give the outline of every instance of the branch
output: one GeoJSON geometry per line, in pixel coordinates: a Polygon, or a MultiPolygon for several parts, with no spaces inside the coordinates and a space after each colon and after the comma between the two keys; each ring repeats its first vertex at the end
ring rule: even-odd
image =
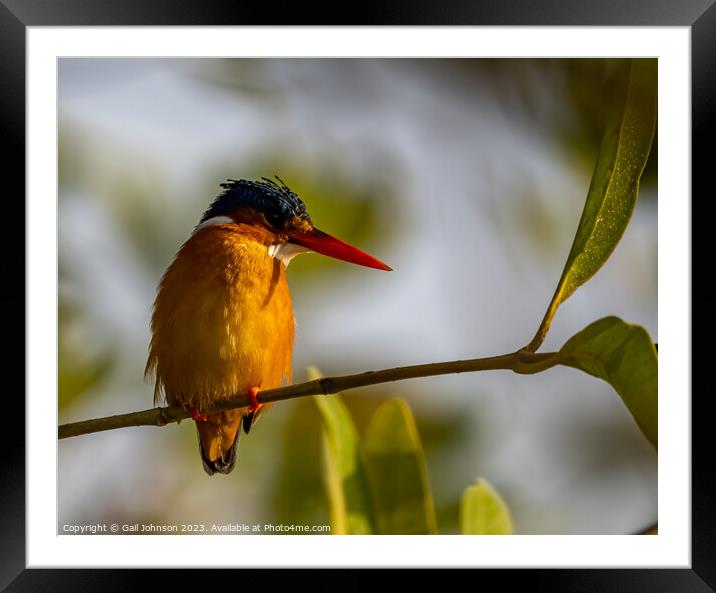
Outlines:
{"type": "MultiPolygon", "coordinates": [[[[520,351],[513,353],[492,357],[408,366],[335,377],[327,377],[303,383],[263,391],[258,394],[258,402],[267,403],[320,394],[329,395],[360,387],[408,379],[449,374],[490,370],[510,370],[522,374],[531,374],[545,370],[559,363],[561,357],[556,353],[538,353],[520,351]]],[[[163,426],[190,417],[188,410],[178,406],[169,406],[60,425],[58,429],[59,439],[126,427],[143,426],[163,426]]],[[[247,394],[241,394],[203,412],[212,413],[250,405],[247,394]]]]}

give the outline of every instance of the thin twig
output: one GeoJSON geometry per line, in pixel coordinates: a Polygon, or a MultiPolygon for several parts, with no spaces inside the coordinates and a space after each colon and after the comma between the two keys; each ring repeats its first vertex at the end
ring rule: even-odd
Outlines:
{"type": "MultiPolygon", "coordinates": [[[[559,363],[561,359],[558,353],[536,353],[520,351],[513,353],[492,357],[408,366],[335,377],[327,377],[299,384],[263,391],[258,394],[258,402],[266,403],[319,394],[329,395],[360,387],[408,379],[449,374],[490,370],[510,370],[522,374],[531,374],[545,370],[559,363]]],[[[169,406],[66,424],[59,426],[57,435],[60,439],[119,428],[141,426],[162,426],[180,421],[190,416],[189,411],[181,407],[169,406]]],[[[249,402],[247,394],[240,394],[235,397],[203,412],[210,413],[247,406],[249,402]]]]}

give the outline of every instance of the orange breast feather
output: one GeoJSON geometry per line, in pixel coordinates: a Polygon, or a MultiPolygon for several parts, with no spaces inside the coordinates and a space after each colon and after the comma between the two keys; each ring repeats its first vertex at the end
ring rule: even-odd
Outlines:
{"type": "MultiPolygon", "coordinates": [[[[152,338],[147,370],[156,374],[155,402],[164,393],[168,404],[192,405],[207,411],[214,403],[248,391],[254,385],[263,390],[278,386],[291,379],[291,358],[294,335],[294,318],[283,264],[268,255],[267,245],[271,238],[265,231],[244,225],[215,225],[199,230],[182,247],[162,279],[155,303],[152,321],[152,338]]],[[[224,419],[232,424],[241,418],[231,414],[224,419]]]]}

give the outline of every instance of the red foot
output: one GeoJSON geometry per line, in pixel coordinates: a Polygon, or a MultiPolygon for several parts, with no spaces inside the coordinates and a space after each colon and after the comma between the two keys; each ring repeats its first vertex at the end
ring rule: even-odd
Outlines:
{"type": "Polygon", "coordinates": [[[196,421],[207,421],[207,415],[201,412],[197,407],[193,405],[188,406],[191,416],[191,418],[196,421]]]}
{"type": "Polygon", "coordinates": [[[258,387],[251,387],[248,391],[247,395],[249,399],[249,409],[250,413],[254,413],[262,406],[258,401],[257,397],[258,391],[258,387]]]}

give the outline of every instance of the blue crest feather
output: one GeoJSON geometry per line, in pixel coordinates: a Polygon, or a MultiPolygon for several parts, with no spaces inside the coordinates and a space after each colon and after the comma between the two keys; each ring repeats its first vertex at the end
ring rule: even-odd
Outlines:
{"type": "Polygon", "coordinates": [[[311,222],[304,203],[277,175],[278,183],[266,178],[261,181],[237,180],[230,179],[226,182],[220,184],[224,190],[211,204],[202,217],[199,224],[218,216],[228,216],[242,206],[250,206],[263,213],[268,221],[278,228],[282,228],[284,221],[297,216],[311,222]]]}

